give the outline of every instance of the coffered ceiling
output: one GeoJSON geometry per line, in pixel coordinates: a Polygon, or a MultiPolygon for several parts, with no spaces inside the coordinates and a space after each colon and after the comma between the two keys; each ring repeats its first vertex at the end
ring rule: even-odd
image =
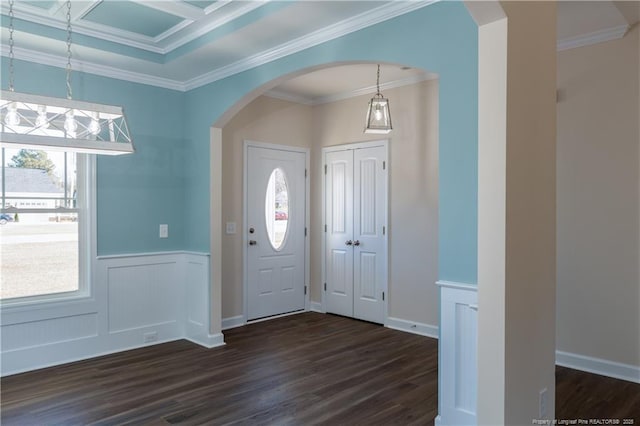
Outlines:
{"type": "MultiPolygon", "coordinates": [[[[435,0],[394,1],[366,0],[336,1],[322,0],[252,1],[230,0],[73,0],[70,14],[73,28],[73,69],[121,79],[180,90],[189,90],[391,18],[432,4],[435,0]]],[[[15,0],[15,58],[60,67],[66,66],[66,2],[62,0],[15,0]]],[[[558,48],[565,49],[622,37],[638,19],[638,2],[589,1],[583,2],[567,1],[558,3],[558,48]]],[[[362,78],[363,69],[352,66],[301,77],[275,90],[274,95],[305,100],[309,103],[322,102],[348,92],[356,94],[371,89],[371,82],[362,78]]],[[[398,66],[384,65],[383,70],[383,83],[390,87],[399,82],[410,82],[434,77],[419,70],[403,70],[398,66]]],[[[8,56],[8,1],[2,0],[2,56],[8,56]]]]}

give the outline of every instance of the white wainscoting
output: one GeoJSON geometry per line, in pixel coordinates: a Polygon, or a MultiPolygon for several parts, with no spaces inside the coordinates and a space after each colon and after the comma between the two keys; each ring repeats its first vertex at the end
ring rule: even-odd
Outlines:
{"type": "Polygon", "coordinates": [[[2,359],[1,372],[3,376],[139,347],[185,338],[207,347],[224,345],[222,334],[212,336],[208,334],[209,290],[209,256],[205,254],[181,252],[170,252],[99,257],[94,264],[94,274],[90,297],[21,307],[3,307],[1,317],[1,341],[2,359]]]}
{"type": "Polygon", "coordinates": [[[441,325],[439,364],[440,369],[439,392],[440,401],[439,408],[439,414],[436,420],[436,425],[476,424],[477,380],[477,286],[455,283],[437,282],[440,287],[441,325]]]}

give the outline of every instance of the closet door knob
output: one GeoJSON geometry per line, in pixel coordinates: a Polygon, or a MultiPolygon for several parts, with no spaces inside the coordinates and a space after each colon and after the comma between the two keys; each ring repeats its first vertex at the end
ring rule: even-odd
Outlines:
{"type": "Polygon", "coordinates": [[[353,243],[354,246],[360,246],[360,244],[361,244],[359,240],[355,240],[353,243]]]}
{"type": "Polygon", "coordinates": [[[353,245],[353,244],[352,240],[347,240],[345,243],[345,245],[349,246],[353,245]]]}

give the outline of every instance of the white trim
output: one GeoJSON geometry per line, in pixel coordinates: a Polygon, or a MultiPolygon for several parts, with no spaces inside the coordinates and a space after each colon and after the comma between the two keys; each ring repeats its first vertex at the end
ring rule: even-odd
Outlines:
{"type": "Polygon", "coordinates": [[[264,96],[272,98],[291,102],[306,105],[313,105],[313,99],[302,95],[294,94],[284,91],[276,89],[272,89],[262,94],[264,96]]]}
{"type": "Polygon", "coordinates": [[[392,329],[428,337],[438,339],[439,337],[439,326],[431,325],[413,321],[411,321],[393,317],[388,317],[385,326],[392,329]]]}
{"type": "Polygon", "coordinates": [[[309,311],[321,313],[325,313],[322,303],[320,302],[311,301],[310,304],[309,311]]]}
{"type": "MultiPolygon", "coordinates": [[[[172,43],[167,44],[165,47],[161,48],[161,53],[167,54],[180,47],[236,19],[266,4],[271,0],[262,0],[260,1],[249,1],[243,6],[234,11],[223,16],[208,23],[202,27],[191,31],[188,34],[172,43]]],[[[198,23],[203,21],[202,20],[194,22],[198,23]]],[[[228,1],[222,5],[230,3],[228,1]]],[[[209,16],[209,11],[205,13],[209,16]]],[[[157,37],[159,38],[164,34],[162,34],[157,37]]],[[[212,10],[218,9],[218,7],[212,10]]]]}
{"type": "MultiPolygon", "coordinates": [[[[180,91],[188,91],[244,71],[248,70],[354,32],[430,5],[441,0],[427,0],[429,1],[391,2],[293,40],[196,77],[181,81],[140,72],[130,71],[102,64],[74,59],[74,70],[132,82],[150,85],[180,91]]],[[[156,39],[134,33],[122,32],[137,38],[135,40],[93,29],[99,24],[86,26],[76,21],[74,28],[75,32],[100,39],[164,55],[232,20],[264,5],[264,2],[247,2],[247,6],[209,24],[170,44],[163,48],[148,43],[156,39]]],[[[36,63],[62,68],[66,68],[66,57],[23,48],[14,48],[15,58],[36,63]]],[[[59,29],[66,29],[66,24],[53,18],[22,10],[14,12],[17,18],[59,29]]],[[[9,57],[8,46],[2,45],[1,56],[9,57]]],[[[164,33],[159,36],[166,37],[168,33],[164,33]]]]}
{"type": "Polygon", "coordinates": [[[556,350],[556,365],[605,376],[628,381],[636,383],[640,383],[640,366],[630,365],[583,355],[556,350]]]}
{"type": "MultiPolygon", "coordinates": [[[[339,101],[369,94],[373,94],[376,90],[376,86],[369,86],[361,88],[325,96],[315,97],[309,97],[302,95],[295,94],[276,89],[269,90],[262,95],[273,98],[312,106],[339,101]]],[[[422,73],[408,78],[390,81],[380,85],[381,91],[419,83],[423,81],[438,79],[438,75],[431,73],[422,73]]]]}
{"type": "MultiPolygon", "coordinates": [[[[244,140],[243,153],[243,221],[242,248],[243,274],[242,280],[243,284],[243,319],[245,323],[249,323],[248,314],[248,260],[247,241],[249,240],[248,229],[248,202],[247,198],[248,194],[248,149],[251,147],[300,153],[305,154],[305,167],[307,171],[305,181],[305,229],[307,229],[307,234],[305,237],[305,254],[304,259],[306,296],[305,297],[305,306],[303,312],[310,309],[310,234],[309,230],[310,222],[310,149],[306,148],[244,140]]],[[[267,317],[271,319],[279,317],[280,315],[267,317]]],[[[259,320],[251,320],[254,322],[259,320]]]]}
{"type": "Polygon", "coordinates": [[[211,254],[203,252],[185,251],[164,251],[162,252],[155,252],[133,253],[120,254],[104,255],[98,256],[95,258],[99,260],[116,259],[123,258],[142,257],[155,256],[178,255],[182,255],[186,254],[189,255],[204,256],[209,257],[211,254]]]}
{"type": "Polygon", "coordinates": [[[464,283],[448,281],[444,280],[438,280],[435,284],[440,287],[443,288],[449,288],[465,290],[476,292],[477,292],[477,285],[468,283],[464,283]]]}
{"type": "Polygon", "coordinates": [[[244,315],[238,315],[236,316],[230,317],[222,319],[222,331],[246,325],[245,318],[244,320],[244,315]]]}
{"type": "MultiPolygon", "coordinates": [[[[156,341],[151,344],[135,345],[131,345],[114,349],[103,351],[87,356],[82,355],[69,357],[62,360],[58,360],[51,362],[38,363],[27,368],[19,368],[7,371],[2,373],[2,378],[22,373],[34,371],[42,369],[86,360],[137,349],[171,342],[184,339],[182,338],[169,338],[162,340],[156,341]]],[[[67,344],[76,342],[80,343],[81,338],[75,341],[65,342],[60,342],[67,344]]],[[[42,350],[36,347],[28,349],[35,350],[42,350]]],[[[8,353],[3,353],[3,357],[7,356],[8,353]]],[[[200,343],[194,342],[192,342],[198,344],[200,343]]]]}
{"type": "Polygon", "coordinates": [[[623,38],[629,29],[631,27],[627,24],[622,25],[592,32],[573,37],[562,39],[557,41],[557,51],[561,51],[576,48],[613,40],[623,38]]]}
{"type": "Polygon", "coordinates": [[[305,313],[307,311],[303,309],[299,310],[298,310],[281,314],[265,317],[247,321],[245,325],[247,325],[269,321],[275,319],[291,316],[305,313]]]}
{"type": "MultiPolygon", "coordinates": [[[[73,65],[74,71],[103,76],[105,77],[154,86],[183,92],[186,91],[185,84],[179,81],[139,72],[123,70],[123,69],[81,60],[73,59],[73,65]]],[[[16,59],[59,68],[66,68],[67,61],[64,57],[18,47],[14,47],[14,55],[16,59]]],[[[1,49],[1,55],[5,57],[9,57],[9,48],[7,44],[2,44],[1,49]]]]}
{"type": "Polygon", "coordinates": [[[392,2],[348,19],[342,21],[275,47],[251,56],[191,79],[184,82],[186,90],[191,90],[199,87],[230,76],[265,64],[351,33],[435,3],[440,0],[431,0],[422,2],[392,2]]]}
{"type": "Polygon", "coordinates": [[[224,337],[222,333],[218,333],[216,334],[209,334],[203,338],[197,337],[182,337],[186,340],[191,341],[191,342],[210,349],[227,345],[224,341],[224,337]]]}

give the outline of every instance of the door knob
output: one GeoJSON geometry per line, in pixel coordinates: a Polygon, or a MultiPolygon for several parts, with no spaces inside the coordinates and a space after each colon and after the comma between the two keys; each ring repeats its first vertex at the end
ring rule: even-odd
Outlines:
{"type": "Polygon", "coordinates": [[[359,240],[355,240],[353,243],[354,246],[360,246],[360,244],[361,244],[359,240]]]}
{"type": "Polygon", "coordinates": [[[347,240],[345,243],[345,245],[349,246],[353,245],[353,244],[352,240],[347,240]]]}
{"type": "Polygon", "coordinates": [[[252,246],[257,245],[257,241],[255,240],[249,240],[249,245],[252,246]]]}

